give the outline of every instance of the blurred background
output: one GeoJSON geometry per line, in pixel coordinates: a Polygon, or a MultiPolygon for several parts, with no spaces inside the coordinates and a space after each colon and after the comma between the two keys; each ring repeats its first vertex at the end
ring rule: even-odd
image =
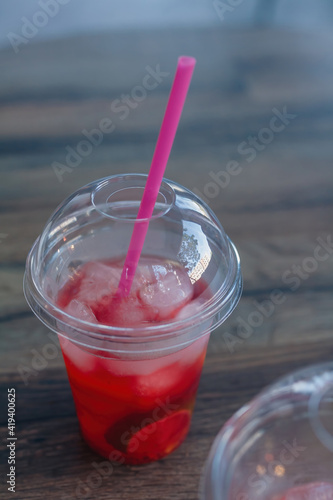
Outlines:
{"type": "MultiPolygon", "coordinates": [[[[249,26],[260,23],[310,30],[330,30],[332,23],[333,5],[330,0],[239,0],[232,1],[196,0],[143,0],[139,1],[131,0],[118,1],[100,0],[70,0],[62,2],[67,5],[45,30],[41,31],[36,40],[65,37],[75,34],[89,33],[105,30],[122,30],[160,28],[179,26],[190,27],[201,27],[218,26],[220,21],[218,12],[226,12],[224,21],[227,26],[249,26]]],[[[29,20],[40,7],[37,0],[14,0],[10,2],[2,1],[0,25],[2,46],[9,45],[6,36],[7,31],[19,32],[21,17],[26,16],[29,20]]]]}
{"type": "Polygon", "coordinates": [[[333,358],[332,267],[333,173],[333,1],[325,0],[2,0],[0,7],[0,257],[1,391],[11,384],[19,389],[22,447],[19,461],[21,492],[16,498],[72,498],[84,498],[75,493],[78,481],[86,483],[95,456],[79,440],[75,413],[60,351],[57,356],[46,360],[45,369],[33,370],[34,354],[42,352],[48,332],[29,311],[21,289],[26,255],[56,206],[74,191],[92,180],[121,172],[148,172],[179,54],[197,57],[197,64],[165,176],[193,190],[209,204],[240,251],[245,291],[236,312],[211,337],[190,435],[184,445],[165,462],[153,464],[139,472],[117,469],[112,478],[85,498],[110,499],[109,486],[115,499],[196,499],[200,474],[212,440],[226,419],[267,384],[297,367],[333,358]],[[277,288],[284,299],[265,316],[257,306],[267,302],[277,288]],[[315,250],[324,240],[325,259],[315,260],[315,250]],[[26,385],[17,366],[27,366],[30,381],[26,385]],[[245,322],[248,326],[246,336],[239,326],[245,322]],[[63,436],[64,424],[69,435],[63,436]]]}

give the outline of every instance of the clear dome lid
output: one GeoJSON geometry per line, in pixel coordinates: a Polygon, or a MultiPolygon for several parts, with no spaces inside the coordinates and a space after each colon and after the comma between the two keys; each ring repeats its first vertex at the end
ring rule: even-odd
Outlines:
{"type": "Polygon", "coordinates": [[[172,338],[173,345],[185,345],[220,325],[236,306],[241,295],[242,285],[239,258],[235,247],[228,237],[211,209],[193,193],[172,181],[163,180],[143,248],[137,273],[143,272],[140,263],[151,262],[154,269],[164,263],[158,272],[160,277],[166,273],[165,266],[175,275],[174,282],[184,280],[191,284],[195,292],[195,305],[188,312],[156,322],[121,325],[109,325],[83,314],[78,315],[60,305],[59,294],[69,282],[73,282],[84,266],[92,262],[104,263],[117,262],[119,269],[126,255],[134,225],[148,222],[136,218],[147,176],[138,174],[123,174],[100,179],[81,188],[64,201],[51,216],[28,256],[24,284],[25,295],[30,306],[37,316],[51,329],[70,338],[74,330],[79,333],[81,341],[84,336],[101,340],[108,337],[112,351],[124,343],[138,343],[145,349],[142,345],[172,338]]]}

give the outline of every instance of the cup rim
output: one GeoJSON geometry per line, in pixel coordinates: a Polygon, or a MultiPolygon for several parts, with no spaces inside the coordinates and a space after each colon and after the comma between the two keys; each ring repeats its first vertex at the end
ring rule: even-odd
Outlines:
{"type": "Polygon", "coordinates": [[[39,236],[35,242],[28,256],[26,270],[24,274],[23,289],[26,300],[29,306],[36,315],[41,319],[34,306],[36,304],[41,307],[50,315],[59,321],[66,319],[73,324],[76,323],[78,327],[82,327],[82,331],[86,330],[91,336],[95,329],[97,338],[102,334],[107,334],[107,339],[134,339],[138,341],[145,339],[149,341],[154,340],[153,332],[160,339],[162,335],[170,333],[170,330],[178,330],[177,336],[185,330],[208,320],[212,317],[224,306],[230,301],[232,305],[231,311],[220,319],[214,326],[216,328],[229,316],[238,303],[240,299],[242,291],[242,279],[240,271],[240,265],[238,253],[235,246],[227,236],[227,239],[236,262],[237,268],[234,285],[226,291],[221,289],[205,304],[205,308],[201,309],[193,316],[177,321],[153,324],[142,327],[125,327],[91,323],[73,316],[62,310],[47,298],[43,296],[36,284],[31,272],[31,268],[38,245],[39,241],[39,236]],[[32,291],[29,282],[34,286],[32,291]]]}

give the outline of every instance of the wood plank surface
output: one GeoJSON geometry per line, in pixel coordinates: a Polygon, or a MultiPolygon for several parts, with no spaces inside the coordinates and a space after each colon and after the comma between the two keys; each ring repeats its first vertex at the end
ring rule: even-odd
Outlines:
{"type": "Polygon", "coordinates": [[[301,31],[279,28],[221,28],[158,30],[111,33],[29,44],[17,55],[10,49],[0,51],[0,171],[0,320],[1,330],[0,397],[0,448],[2,460],[0,498],[28,499],[197,500],[201,472],[215,435],[230,416],[269,383],[298,367],[333,359],[333,250],[330,243],[333,238],[333,141],[333,35],[329,32],[301,31]],[[89,449],[80,436],[71,393],[57,339],[32,315],[21,292],[26,254],[56,206],[76,189],[97,178],[122,172],[147,172],[172,80],[176,59],[181,52],[196,56],[198,62],[167,171],[167,177],[203,195],[240,251],[245,291],[236,312],[211,336],[190,433],[184,444],[166,459],[141,467],[115,466],[102,476],[103,459],[89,449]],[[84,136],[82,131],[95,129],[103,118],[111,118],[116,128],[74,168],[59,180],[52,167],[55,161],[64,163],[68,146],[75,149],[84,136]],[[6,485],[6,398],[8,386],[17,390],[17,491],[9,497],[6,485]],[[124,119],[110,109],[113,102],[142,83],[148,69],[157,67],[168,74],[124,119]],[[243,152],[251,138],[261,136],[275,115],[285,111],[296,116],[255,151],[255,156],[243,152]],[[270,311],[245,339],[239,335],[240,318],[248,323],[259,305],[270,311]],[[274,289],[280,289],[284,301],[273,307],[269,302],[274,289]],[[238,162],[238,174],[226,176],[229,161],[238,162]],[[315,259],[317,245],[321,245],[322,260],[315,259]],[[297,265],[303,277],[295,280],[297,265]]]}

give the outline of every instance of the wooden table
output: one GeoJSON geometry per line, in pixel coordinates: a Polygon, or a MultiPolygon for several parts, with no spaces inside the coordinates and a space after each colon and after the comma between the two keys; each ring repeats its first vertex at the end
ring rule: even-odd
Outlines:
{"type": "Polygon", "coordinates": [[[9,495],[4,482],[9,466],[2,468],[0,498],[34,499],[197,500],[199,479],[215,435],[228,418],[267,384],[296,368],[333,358],[332,303],[333,279],[333,251],[328,242],[332,241],[333,200],[332,141],[333,115],[333,36],[279,29],[227,29],[222,26],[215,29],[118,33],[42,43],[30,42],[16,55],[11,48],[0,53],[1,80],[0,85],[1,116],[0,121],[1,201],[0,239],[1,303],[1,448],[5,463],[7,456],[7,388],[15,387],[17,407],[17,493],[9,495]],[[167,459],[141,467],[116,467],[107,478],[92,474],[103,460],[88,449],[80,436],[72,397],[59,347],[49,348],[48,330],[31,314],[21,290],[26,254],[54,208],[69,194],[94,179],[119,172],[147,172],[171,84],[177,56],[182,53],[196,56],[198,62],[166,176],[204,195],[240,251],[244,280],[244,293],[236,312],[211,337],[190,433],[184,445],[167,459]],[[103,118],[113,119],[114,131],[103,135],[103,141],[58,179],[51,164],[65,162],[66,147],[75,148],[84,137],[82,131],[97,128],[103,118]],[[141,95],[137,87],[148,81],[151,88],[140,102],[132,101],[122,113],[109,107],[124,94],[141,95]],[[250,326],[247,340],[239,336],[240,317],[250,326]],[[281,302],[272,306],[268,301],[274,288],[281,290],[281,302]],[[164,75],[144,80],[158,66],[164,75]],[[236,170],[226,176],[229,161],[237,161],[236,170]],[[265,304],[269,313],[252,314],[265,304]]]}

